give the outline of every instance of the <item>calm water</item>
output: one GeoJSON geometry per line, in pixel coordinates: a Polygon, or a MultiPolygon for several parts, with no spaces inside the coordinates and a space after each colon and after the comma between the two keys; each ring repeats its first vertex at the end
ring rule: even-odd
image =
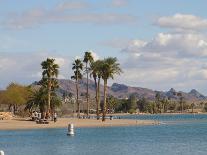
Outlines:
{"type": "Polygon", "coordinates": [[[153,119],[160,120],[164,122],[162,125],[156,126],[125,127],[95,128],[76,128],[76,135],[73,137],[66,137],[67,129],[52,129],[36,130],[14,131],[0,131],[0,149],[3,149],[6,153],[6,155],[107,155],[159,155],[207,155],[207,115],[183,115],[163,116],[157,115],[155,116],[130,116],[131,118],[148,119],[153,119]]]}

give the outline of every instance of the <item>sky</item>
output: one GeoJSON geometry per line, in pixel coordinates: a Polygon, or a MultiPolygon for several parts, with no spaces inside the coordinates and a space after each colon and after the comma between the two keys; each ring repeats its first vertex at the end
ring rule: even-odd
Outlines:
{"type": "Polygon", "coordinates": [[[0,0],[0,89],[5,89],[8,84],[12,82],[16,82],[25,85],[41,79],[41,67],[40,63],[48,57],[55,58],[60,67],[59,79],[69,79],[73,73],[71,69],[72,63],[76,58],[83,58],[84,52],[92,49],[93,55],[96,59],[101,59],[109,57],[117,57],[122,68],[123,72],[120,76],[116,76],[114,80],[110,80],[109,85],[114,82],[157,90],[167,91],[171,88],[183,91],[188,92],[192,89],[196,89],[207,96],[207,14],[206,10],[207,0],[103,0],[34,0],[0,0]]]}

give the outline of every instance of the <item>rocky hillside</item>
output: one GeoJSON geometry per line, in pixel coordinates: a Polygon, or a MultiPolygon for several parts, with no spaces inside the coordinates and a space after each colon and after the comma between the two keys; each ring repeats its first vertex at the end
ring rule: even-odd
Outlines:
{"type": "MultiPolygon", "coordinates": [[[[158,92],[162,95],[160,96],[166,97],[177,100],[180,97],[176,96],[176,94],[181,91],[176,91],[176,90],[172,88],[168,91],[166,92],[160,91],[155,91],[150,89],[138,87],[133,87],[122,84],[115,83],[110,87],[108,87],[108,90],[109,94],[114,96],[118,98],[128,98],[129,96],[133,94],[137,96],[139,98],[144,97],[148,99],[153,100],[155,99],[155,94],[158,92]]],[[[74,81],[61,79],[59,82],[60,87],[58,91],[60,94],[60,95],[64,93],[65,92],[69,92],[75,95],[76,93],[76,88],[75,83],[74,81]]],[[[207,97],[198,92],[197,90],[193,89],[191,91],[187,93],[185,92],[181,92],[185,100],[190,101],[198,101],[207,99],[207,97]]],[[[86,92],[86,79],[82,79],[84,80],[81,80],[79,86],[80,94],[83,96],[86,92]]],[[[89,93],[91,97],[95,96],[95,86],[93,81],[91,80],[89,80],[89,93]]],[[[103,85],[101,85],[101,92],[103,95],[103,85]]]]}

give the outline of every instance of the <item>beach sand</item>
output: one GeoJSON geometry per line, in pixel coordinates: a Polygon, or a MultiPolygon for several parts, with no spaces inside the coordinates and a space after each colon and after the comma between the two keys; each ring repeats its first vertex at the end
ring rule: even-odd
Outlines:
{"type": "Polygon", "coordinates": [[[69,123],[73,123],[75,127],[102,127],[121,126],[130,126],[149,125],[155,125],[159,124],[159,122],[150,120],[138,120],[120,119],[108,120],[108,119],[104,122],[100,121],[102,120],[89,119],[85,119],[67,118],[59,118],[57,122],[55,124],[53,121],[49,121],[49,124],[36,124],[36,122],[27,120],[28,119],[20,118],[14,118],[16,119],[6,120],[0,120],[0,130],[9,130],[28,129],[34,129],[53,128],[67,128],[67,127],[69,123]]]}

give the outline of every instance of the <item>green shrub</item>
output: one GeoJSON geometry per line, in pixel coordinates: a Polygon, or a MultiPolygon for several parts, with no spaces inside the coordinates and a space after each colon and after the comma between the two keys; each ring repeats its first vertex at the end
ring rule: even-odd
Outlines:
{"type": "Polygon", "coordinates": [[[204,107],[204,111],[207,112],[207,103],[205,103],[204,107]]]}
{"type": "Polygon", "coordinates": [[[131,114],[135,113],[137,111],[134,109],[130,109],[129,112],[131,114]]]}

